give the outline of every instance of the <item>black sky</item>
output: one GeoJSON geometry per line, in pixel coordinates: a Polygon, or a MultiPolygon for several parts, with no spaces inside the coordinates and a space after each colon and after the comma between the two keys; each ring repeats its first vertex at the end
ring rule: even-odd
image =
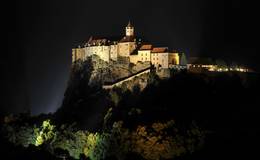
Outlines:
{"type": "Polygon", "coordinates": [[[71,48],[88,39],[91,35],[104,36],[116,36],[124,34],[124,28],[130,18],[135,27],[136,34],[155,44],[167,46],[171,48],[185,52],[189,56],[206,56],[223,59],[229,62],[234,60],[238,63],[248,65],[254,68],[258,69],[259,67],[257,58],[258,54],[258,40],[259,26],[257,22],[259,19],[257,6],[255,2],[248,0],[164,0],[157,1],[153,0],[97,0],[80,0],[74,1],[64,0],[60,1],[50,0],[39,1],[33,0],[17,1],[9,2],[8,7],[8,12],[4,14],[6,20],[4,24],[8,33],[8,41],[7,54],[4,54],[4,59],[0,62],[4,71],[3,86],[4,104],[1,109],[1,113],[12,112],[19,112],[29,107],[33,114],[53,112],[60,106],[65,88],[68,80],[71,61],[71,48]]]}

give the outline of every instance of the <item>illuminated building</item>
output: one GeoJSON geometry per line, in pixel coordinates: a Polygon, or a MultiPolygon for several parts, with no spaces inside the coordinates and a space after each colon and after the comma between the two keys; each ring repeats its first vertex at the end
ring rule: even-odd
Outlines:
{"type": "Polygon", "coordinates": [[[195,57],[191,57],[191,59],[190,57],[187,65],[187,69],[192,72],[196,72],[215,71],[217,70],[217,66],[214,61],[210,58],[203,58],[195,57]]]}
{"type": "Polygon", "coordinates": [[[125,29],[125,36],[119,40],[110,40],[106,38],[98,38],[90,37],[89,39],[82,47],[80,46],[77,48],[72,49],[72,62],[79,60],[85,61],[88,57],[93,55],[97,55],[103,60],[108,62],[112,60],[113,61],[117,61],[119,57],[124,57],[130,62],[135,64],[139,62],[149,62],[155,66],[159,68],[167,69],[180,64],[180,57],[178,52],[173,52],[168,50],[168,47],[155,47],[150,44],[142,43],[140,39],[138,41],[134,34],[134,26],[129,22],[125,29]]]}

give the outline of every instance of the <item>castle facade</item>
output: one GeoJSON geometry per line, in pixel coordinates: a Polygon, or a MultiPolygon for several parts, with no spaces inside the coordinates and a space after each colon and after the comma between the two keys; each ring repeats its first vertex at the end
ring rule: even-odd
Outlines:
{"type": "Polygon", "coordinates": [[[178,52],[169,51],[168,47],[155,47],[151,44],[144,43],[137,39],[134,34],[134,29],[133,25],[129,22],[125,29],[125,36],[119,40],[110,40],[106,38],[96,38],[90,37],[88,41],[84,45],[77,48],[72,49],[72,63],[78,60],[82,60],[82,61],[86,60],[89,56],[93,55],[97,55],[103,60],[108,62],[111,61],[117,61],[121,57],[128,59],[128,61],[135,64],[139,62],[149,62],[153,65],[157,67],[166,68],[170,68],[180,64],[180,56],[178,52]]]}

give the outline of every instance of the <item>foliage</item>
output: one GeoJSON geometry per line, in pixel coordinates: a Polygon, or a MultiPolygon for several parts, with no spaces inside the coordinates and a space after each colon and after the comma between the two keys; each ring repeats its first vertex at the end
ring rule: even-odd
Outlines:
{"type": "Polygon", "coordinates": [[[180,65],[187,65],[187,59],[185,53],[181,53],[180,60],[180,65]]]}
{"type": "Polygon", "coordinates": [[[30,145],[40,146],[41,145],[46,142],[48,144],[50,144],[54,139],[56,135],[55,128],[55,126],[50,124],[50,120],[45,120],[40,128],[36,127],[36,125],[30,125],[27,123],[26,123],[23,125],[14,123],[6,124],[5,123],[4,129],[6,133],[5,135],[9,141],[10,142],[16,145],[21,145],[25,147],[27,147],[30,145]]]}
{"type": "Polygon", "coordinates": [[[125,128],[123,128],[123,121],[117,121],[119,122],[114,122],[113,125],[112,129],[110,135],[111,133],[111,142],[110,151],[111,155],[113,155],[117,157],[117,159],[122,160],[120,159],[125,159],[126,154],[130,152],[131,141],[130,137],[131,138],[129,129],[125,128]]]}
{"type": "Polygon", "coordinates": [[[150,85],[154,85],[154,86],[158,85],[159,81],[159,78],[157,74],[156,73],[156,68],[151,68],[150,74],[148,76],[148,84],[150,85]]]}
{"type": "Polygon", "coordinates": [[[138,115],[142,113],[142,110],[139,108],[131,108],[131,109],[128,113],[129,116],[134,115],[138,115]]]}
{"type": "Polygon", "coordinates": [[[190,152],[192,153],[203,146],[206,134],[206,131],[204,131],[198,127],[198,126],[193,120],[190,130],[187,130],[187,136],[185,140],[186,140],[187,148],[189,151],[190,152]]]}
{"type": "Polygon", "coordinates": [[[110,93],[111,101],[115,104],[113,105],[118,106],[119,101],[120,103],[121,98],[119,94],[115,91],[111,91],[110,93]]]}
{"type": "Polygon", "coordinates": [[[92,160],[99,160],[104,159],[106,158],[108,154],[108,150],[110,146],[109,139],[110,139],[110,135],[106,133],[90,133],[87,138],[87,144],[85,148],[84,147],[84,152],[85,156],[90,158],[92,160]]]}
{"type": "Polygon", "coordinates": [[[151,160],[168,159],[173,158],[182,154],[186,152],[186,150],[184,146],[184,137],[180,136],[175,128],[173,128],[174,124],[174,120],[172,120],[165,123],[153,123],[151,127],[145,126],[138,126],[135,132],[132,133],[132,145],[133,152],[140,154],[143,158],[151,160]],[[172,134],[167,133],[167,129],[171,130],[172,134]]]}
{"type": "Polygon", "coordinates": [[[16,145],[21,145],[25,147],[27,147],[31,144],[34,145],[36,140],[36,136],[34,131],[36,128],[36,126],[30,126],[27,124],[23,125],[25,126],[10,125],[6,125],[5,124],[6,136],[10,142],[16,145]]]}
{"type": "Polygon", "coordinates": [[[56,149],[60,148],[61,149],[66,150],[68,151],[70,156],[76,159],[79,159],[82,154],[84,154],[84,149],[87,143],[87,135],[88,133],[84,131],[80,131],[74,132],[71,130],[67,128],[66,129],[59,133],[57,138],[55,142],[53,144],[53,148],[56,149]]]}
{"type": "Polygon", "coordinates": [[[219,69],[220,68],[227,68],[227,65],[225,61],[221,59],[217,59],[216,62],[216,63],[219,69]]]}
{"type": "MultiPolygon", "coordinates": [[[[111,129],[93,133],[82,130],[75,130],[72,125],[67,127],[63,125],[58,129],[53,125],[51,124],[50,120],[45,120],[38,129],[35,125],[31,126],[27,125],[20,127],[13,125],[6,125],[7,136],[10,142],[27,147],[31,144],[38,146],[45,144],[46,149],[57,156],[59,155],[56,151],[64,150],[62,151],[67,151],[70,156],[75,159],[80,159],[82,155],[92,160],[99,160],[115,156],[118,160],[125,159],[127,154],[137,154],[148,160],[169,159],[176,157],[188,152],[194,152],[198,147],[202,145],[205,135],[197,125],[193,122],[191,129],[187,130],[186,134],[180,133],[173,120],[168,121],[164,123],[160,122],[153,123],[150,125],[140,125],[132,131],[123,127],[123,121],[114,122],[111,129]]],[[[110,119],[112,109],[110,108],[104,119],[110,119]]],[[[134,108],[131,112],[141,112],[139,108],[134,108]]]]}
{"type": "Polygon", "coordinates": [[[50,120],[47,120],[43,121],[41,128],[35,128],[34,131],[36,135],[35,147],[36,146],[42,145],[45,142],[51,142],[54,138],[56,136],[55,127],[54,125],[51,125],[50,120]]]}
{"type": "Polygon", "coordinates": [[[106,128],[107,127],[112,115],[113,108],[111,106],[104,117],[104,119],[103,126],[105,130],[106,128]]]}

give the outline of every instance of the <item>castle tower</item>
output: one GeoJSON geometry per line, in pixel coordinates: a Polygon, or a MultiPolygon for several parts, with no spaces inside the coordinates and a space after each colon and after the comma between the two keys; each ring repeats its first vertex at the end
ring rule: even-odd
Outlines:
{"type": "Polygon", "coordinates": [[[126,36],[134,36],[134,28],[129,20],[127,27],[126,25],[126,36]]]}

